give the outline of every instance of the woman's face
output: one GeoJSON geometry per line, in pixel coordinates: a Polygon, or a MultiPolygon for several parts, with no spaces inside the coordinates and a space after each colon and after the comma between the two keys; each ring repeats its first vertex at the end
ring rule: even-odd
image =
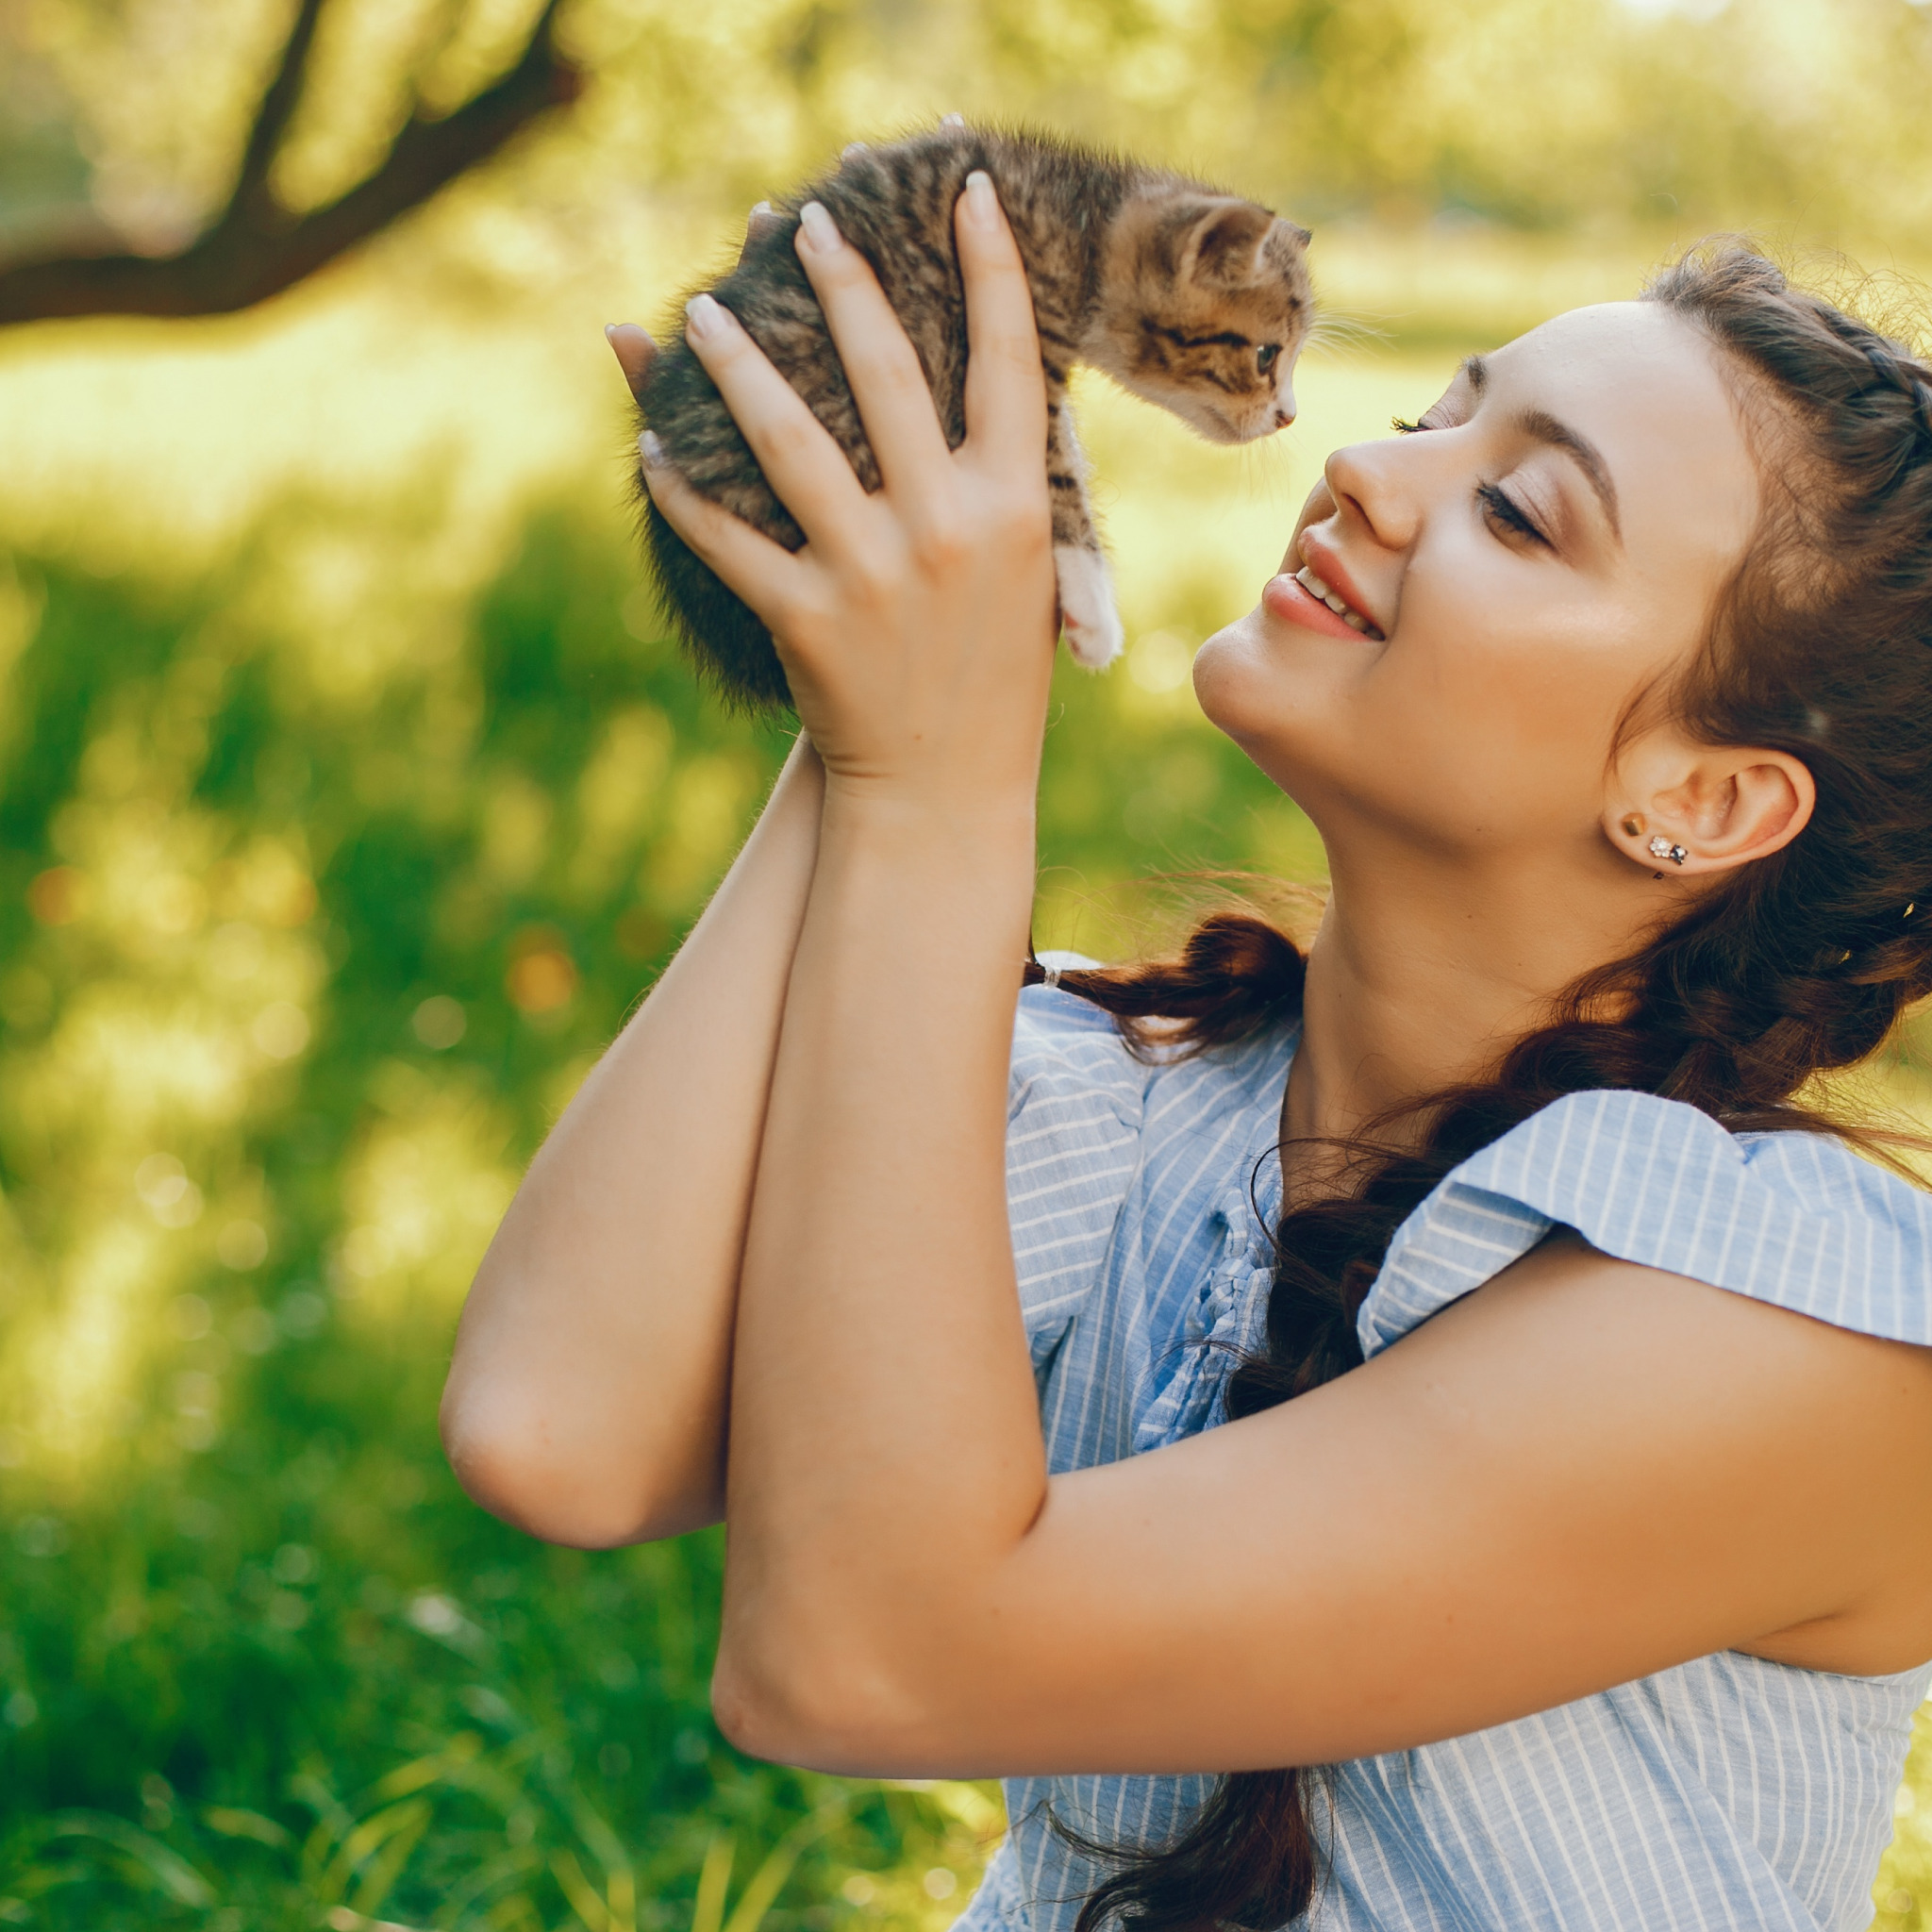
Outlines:
{"type": "Polygon", "coordinates": [[[1620,724],[1633,702],[1698,650],[1716,597],[1750,540],[1759,489],[1732,393],[1707,341],[1661,308],[1630,302],[1570,311],[1464,369],[1413,433],[1338,450],[1304,510],[1281,569],[1254,611],[1208,641],[1195,659],[1194,685],[1207,715],[1309,812],[1331,845],[1369,830],[1441,853],[1523,856],[1550,841],[1600,843],[1603,816],[1618,808],[1610,762],[1620,724]],[[1306,568],[1369,627],[1352,625],[1295,581],[1306,568]]]}

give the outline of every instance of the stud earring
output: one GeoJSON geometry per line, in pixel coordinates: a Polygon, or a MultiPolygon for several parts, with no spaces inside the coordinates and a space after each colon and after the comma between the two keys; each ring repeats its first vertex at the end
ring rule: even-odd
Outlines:
{"type": "Polygon", "coordinates": [[[1658,859],[1667,858],[1681,867],[1690,855],[1688,848],[1658,834],[1650,840],[1647,848],[1651,856],[1658,859]]]}
{"type": "Polygon", "coordinates": [[[1625,815],[1621,824],[1621,828],[1625,835],[1632,838],[1641,837],[1645,827],[1645,823],[1641,815],[1635,813],[1625,815]]]}

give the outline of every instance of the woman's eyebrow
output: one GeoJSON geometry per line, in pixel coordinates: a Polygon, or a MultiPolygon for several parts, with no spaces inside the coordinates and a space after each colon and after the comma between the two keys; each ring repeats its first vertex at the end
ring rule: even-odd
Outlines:
{"type": "MultiPolygon", "coordinates": [[[[1577,464],[1591,484],[1618,543],[1623,542],[1617,494],[1608,468],[1597,447],[1586,437],[1541,408],[1529,408],[1517,419],[1516,428],[1526,437],[1567,453],[1577,464]]],[[[1463,360],[1459,374],[1467,380],[1474,398],[1480,399],[1489,384],[1489,369],[1485,357],[1474,354],[1463,360]]]]}
{"type": "Polygon", "coordinates": [[[1526,409],[1518,419],[1517,427],[1526,437],[1565,452],[1576,462],[1593,490],[1614,536],[1621,545],[1621,526],[1616,490],[1604,458],[1595,445],[1578,431],[1539,408],[1526,409]]]}

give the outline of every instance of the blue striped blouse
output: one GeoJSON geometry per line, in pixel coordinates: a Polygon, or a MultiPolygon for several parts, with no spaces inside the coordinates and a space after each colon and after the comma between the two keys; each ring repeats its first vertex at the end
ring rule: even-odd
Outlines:
{"type": "MultiPolygon", "coordinates": [[[[1337,1767],[1322,1825],[1331,1870],[1307,1924],[1322,1932],[1862,1932],[1914,1710],[1926,1692],[1932,1666],[1879,1677],[1835,1676],[1724,1652],[1507,1725],[1337,1767]]],[[[1274,1144],[1292,1034],[1194,1060],[1150,1068],[1126,1054],[1108,1017],[1061,991],[1040,987],[1023,994],[1015,1031],[1008,1146],[1010,1223],[1049,1457],[1056,1472],[1108,1462],[1212,1426],[1232,1347],[1259,1346],[1271,1273],[1267,1233],[1281,1198],[1274,1144]]],[[[1932,1345],[1932,1201],[1824,1138],[1792,1134],[1733,1138],[1693,1108],[1641,1093],[1594,1091],[1561,1099],[1458,1168],[1403,1225],[1360,1314],[1360,1341],[1371,1355],[1528,1250],[1556,1223],[1576,1227],[1598,1248],[1862,1331],[1932,1345]]],[[[1066,1932],[1101,1874],[1053,1836],[1047,1811],[1106,1842],[1159,1842],[1211,1789],[1207,1778],[1099,1775],[1009,1780],[1009,1830],[958,1932],[1066,1932]]]]}

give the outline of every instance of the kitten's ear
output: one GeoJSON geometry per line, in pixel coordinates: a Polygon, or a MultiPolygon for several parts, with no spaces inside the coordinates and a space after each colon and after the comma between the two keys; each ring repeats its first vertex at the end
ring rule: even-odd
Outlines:
{"type": "Polygon", "coordinates": [[[1237,287],[1256,280],[1259,263],[1259,252],[1277,218],[1271,211],[1253,203],[1231,198],[1210,204],[1190,231],[1181,256],[1180,270],[1183,277],[1216,287],[1237,287]]]}

